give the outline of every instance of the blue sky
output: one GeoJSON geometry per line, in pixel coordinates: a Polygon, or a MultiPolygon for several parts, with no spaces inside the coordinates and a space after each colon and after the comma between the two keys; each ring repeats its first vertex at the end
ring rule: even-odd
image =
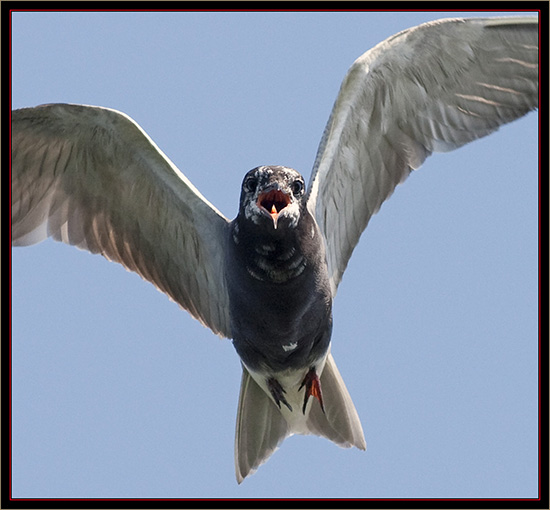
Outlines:
{"type": "MultiPolygon", "coordinates": [[[[50,240],[32,247],[13,249],[12,270],[12,488],[14,497],[283,498],[536,497],[538,476],[538,115],[533,113],[494,134],[452,153],[433,156],[398,189],[371,222],[354,253],[334,303],[333,354],[362,419],[368,451],[344,450],[319,437],[292,436],[256,474],[236,485],[233,460],[234,429],[241,368],[230,341],[221,340],[136,275],[102,258],[50,240]]],[[[239,13],[59,13],[14,13],[13,18],[12,108],[55,102],[94,104],[122,110],[136,120],[196,187],[229,218],[235,217],[243,173],[260,164],[284,164],[309,175],[319,140],[345,72],[356,58],[382,40],[406,28],[441,17],[491,15],[485,12],[239,13]]]]}

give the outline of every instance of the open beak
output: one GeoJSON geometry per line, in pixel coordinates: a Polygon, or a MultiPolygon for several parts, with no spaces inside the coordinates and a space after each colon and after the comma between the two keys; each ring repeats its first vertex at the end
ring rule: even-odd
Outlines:
{"type": "Polygon", "coordinates": [[[269,214],[273,222],[275,230],[277,228],[278,218],[281,211],[291,202],[290,198],[287,194],[280,190],[274,190],[260,193],[257,203],[259,208],[269,214]]]}

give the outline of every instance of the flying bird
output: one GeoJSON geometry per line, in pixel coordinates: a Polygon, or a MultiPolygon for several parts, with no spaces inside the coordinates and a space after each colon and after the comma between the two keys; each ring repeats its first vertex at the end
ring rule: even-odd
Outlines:
{"type": "Polygon", "coordinates": [[[104,256],[147,279],[217,335],[231,339],[243,365],[236,428],[235,453],[236,478],[239,483],[267,460],[285,438],[293,434],[317,434],[345,447],[367,448],[362,426],[350,396],[330,352],[333,300],[352,252],[369,221],[395,189],[434,152],[447,152],[495,131],[538,107],[538,21],[530,17],[502,18],[442,19],[405,30],[382,42],[356,59],[346,75],[323,134],[308,185],[298,171],[282,165],[260,165],[244,175],[237,216],[231,222],[212,206],[128,115],[108,108],[70,104],[51,104],[12,111],[12,245],[31,245],[49,237],[104,256]]]}

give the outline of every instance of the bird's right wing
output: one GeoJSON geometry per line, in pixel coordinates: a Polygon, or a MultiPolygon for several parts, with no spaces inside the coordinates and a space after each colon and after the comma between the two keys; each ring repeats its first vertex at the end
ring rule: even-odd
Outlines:
{"type": "Polygon", "coordinates": [[[12,182],[12,245],[27,245],[37,243],[49,237],[104,256],[141,275],[220,336],[230,337],[228,313],[228,297],[223,273],[225,240],[229,221],[205,199],[134,121],[124,114],[111,109],[79,105],[55,104],[12,111],[12,149],[11,160],[12,182]]]}
{"type": "Polygon", "coordinates": [[[327,244],[327,260],[332,291],[334,295],[352,252],[369,220],[399,184],[433,152],[449,151],[493,132],[502,125],[524,115],[538,106],[538,23],[536,17],[512,17],[506,18],[445,19],[427,23],[396,34],[364,54],[353,64],[344,80],[320,144],[309,187],[308,207],[320,226],[327,244]]]}

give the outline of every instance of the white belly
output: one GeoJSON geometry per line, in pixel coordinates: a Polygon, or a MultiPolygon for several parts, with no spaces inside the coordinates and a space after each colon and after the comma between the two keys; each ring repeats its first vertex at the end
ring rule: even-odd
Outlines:
{"type": "MultiPolygon", "coordinates": [[[[304,414],[303,410],[303,406],[305,395],[305,386],[301,385],[311,367],[309,366],[298,370],[294,369],[290,369],[280,372],[269,373],[254,371],[245,365],[251,376],[260,387],[279,408],[281,413],[289,425],[292,434],[310,434],[306,422],[312,405],[320,405],[313,396],[309,398],[304,414]],[[286,400],[292,409],[292,412],[281,402],[280,406],[275,402],[266,382],[270,377],[274,377],[285,391],[284,396],[286,400]]],[[[320,378],[330,349],[327,353],[316,362],[311,365],[316,367],[317,376],[320,378]]]]}

